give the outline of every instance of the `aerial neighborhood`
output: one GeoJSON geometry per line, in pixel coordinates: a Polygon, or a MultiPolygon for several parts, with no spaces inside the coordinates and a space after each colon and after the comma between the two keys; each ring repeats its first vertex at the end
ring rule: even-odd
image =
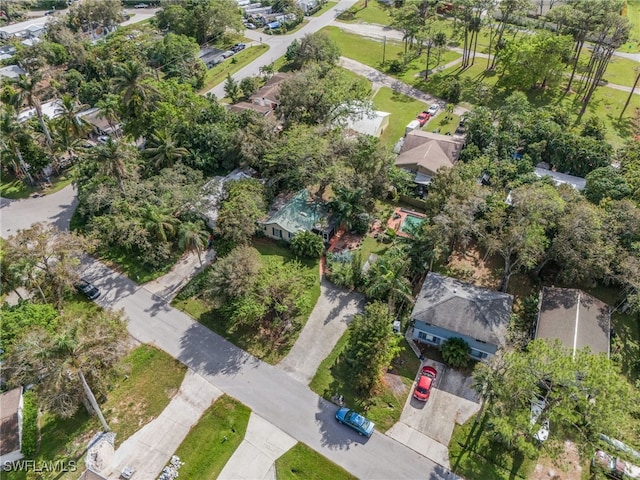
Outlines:
{"type": "Polygon", "coordinates": [[[640,480],[640,0],[20,0],[0,3],[0,478],[10,480],[319,479],[640,480]]]}

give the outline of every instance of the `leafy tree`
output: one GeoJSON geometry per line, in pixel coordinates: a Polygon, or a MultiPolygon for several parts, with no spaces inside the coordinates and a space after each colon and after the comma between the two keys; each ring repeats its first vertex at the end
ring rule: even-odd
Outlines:
{"type": "Polygon", "coordinates": [[[23,179],[28,185],[33,185],[34,181],[29,171],[29,167],[26,163],[23,155],[21,145],[25,140],[24,136],[30,136],[22,123],[18,122],[15,112],[7,108],[3,108],[0,112],[0,131],[2,134],[0,140],[3,155],[1,157],[3,167],[9,159],[16,175],[23,179]]]}
{"type": "Polygon", "coordinates": [[[630,196],[632,192],[631,188],[626,182],[624,176],[615,168],[611,166],[606,166],[594,170],[586,176],[586,184],[585,195],[589,201],[595,204],[599,204],[603,199],[607,198],[615,200],[619,200],[630,196]]]}
{"type": "Polygon", "coordinates": [[[235,245],[247,244],[257,229],[257,222],[266,214],[266,207],[264,187],[258,180],[250,179],[230,182],[224,185],[227,195],[220,208],[215,231],[221,239],[235,245]]]}
{"type": "Polygon", "coordinates": [[[518,89],[526,91],[536,88],[543,88],[558,82],[562,76],[565,66],[565,55],[570,49],[571,39],[567,36],[562,36],[549,32],[543,32],[530,35],[526,35],[516,40],[508,42],[498,54],[498,58],[502,75],[501,82],[509,88],[518,89]]]}
{"type": "Polygon", "coordinates": [[[28,290],[37,294],[46,304],[50,299],[59,307],[64,297],[79,277],[80,260],[87,250],[92,249],[92,242],[72,232],[61,232],[56,227],[43,223],[36,223],[31,228],[22,230],[8,238],[4,246],[3,268],[9,271],[6,273],[19,280],[19,284],[28,290]]]}
{"type": "Polygon", "coordinates": [[[322,32],[315,32],[306,35],[294,46],[293,42],[287,50],[287,60],[292,63],[292,68],[297,70],[312,62],[325,64],[328,66],[333,66],[337,64],[340,56],[340,49],[326,33],[322,32]]]}
{"type": "Polygon", "coordinates": [[[418,3],[414,2],[406,2],[403,6],[392,11],[392,20],[390,26],[395,29],[401,31],[403,34],[404,52],[405,58],[409,49],[413,44],[414,40],[420,29],[424,24],[424,16],[420,15],[418,3]]]}
{"type": "Polygon", "coordinates": [[[241,90],[239,85],[237,81],[228,73],[225,83],[224,87],[225,95],[230,98],[233,103],[237,102],[241,94],[241,90]]]}
{"type": "Polygon", "coordinates": [[[185,35],[177,35],[173,33],[169,33],[162,37],[161,41],[157,42],[150,50],[150,56],[153,68],[160,68],[167,76],[167,78],[176,78],[180,81],[192,84],[196,89],[198,84],[203,82],[204,77],[206,74],[206,67],[198,57],[199,47],[195,40],[185,35]]]}
{"type": "Polygon", "coordinates": [[[364,395],[370,395],[380,383],[382,375],[399,352],[399,341],[400,337],[394,334],[392,328],[393,317],[384,303],[374,302],[367,305],[364,313],[355,315],[349,327],[349,339],[344,354],[345,361],[350,367],[350,377],[356,391],[364,395]]]}
{"type": "Polygon", "coordinates": [[[15,339],[20,337],[33,327],[41,327],[50,332],[54,330],[57,325],[59,314],[52,304],[38,304],[23,300],[17,304],[12,306],[5,302],[0,309],[0,329],[2,333],[0,340],[0,350],[5,352],[9,350],[15,339]]]}
{"type": "Polygon", "coordinates": [[[93,32],[99,28],[105,28],[111,31],[119,23],[123,20],[122,7],[117,2],[113,2],[109,0],[83,0],[82,2],[78,2],[70,8],[67,19],[67,24],[73,29],[77,31],[93,32]]]}
{"type": "Polygon", "coordinates": [[[245,98],[248,98],[255,94],[258,89],[258,79],[255,77],[244,77],[240,82],[239,86],[242,93],[245,98]]]}
{"type": "Polygon", "coordinates": [[[110,431],[96,401],[93,392],[106,394],[106,375],[123,353],[126,339],[126,326],[120,314],[105,311],[101,311],[88,318],[61,317],[58,328],[52,333],[39,326],[31,329],[15,342],[7,355],[6,368],[9,378],[9,384],[14,385],[36,384],[40,400],[45,409],[66,418],[70,417],[75,413],[82,402],[88,403],[97,413],[105,431],[110,431]]]}
{"type": "MultiPolygon", "coordinates": [[[[506,0],[498,3],[497,9],[499,13],[499,22],[496,29],[495,36],[495,43],[493,40],[493,34],[491,38],[492,48],[497,52],[504,47],[503,37],[508,25],[512,22],[514,18],[523,14],[530,8],[530,0],[506,0]]],[[[490,69],[494,69],[497,56],[494,52],[493,60],[490,69]]]]}
{"type": "Polygon", "coordinates": [[[213,295],[225,299],[229,299],[241,297],[251,292],[256,284],[258,274],[262,268],[262,265],[259,252],[253,247],[246,245],[242,245],[233,249],[226,255],[215,262],[211,268],[210,273],[210,290],[213,295]]]}
{"type": "Polygon", "coordinates": [[[184,222],[179,226],[178,233],[178,246],[184,251],[196,251],[201,267],[202,265],[201,252],[205,249],[208,242],[209,234],[201,220],[190,222],[184,222]]]}
{"type": "Polygon", "coordinates": [[[468,365],[470,360],[469,355],[471,350],[467,342],[463,339],[459,337],[453,337],[448,339],[441,345],[440,350],[444,360],[447,364],[455,368],[466,368],[468,365]]]}
{"type": "Polygon", "coordinates": [[[397,304],[401,299],[403,303],[413,301],[411,285],[405,276],[408,272],[409,264],[408,260],[401,249],[390,249],[381,256],[371,266],[367,273],[365,284],[365,291],[368,296],[374,299],[381,300],[387,300],[388,304],[387,309],[392,313],[396,310],[397,304]]]}
{"type": "Polygon", "coordinates": [[[312,258],[317,258],[321,257],[325,247],[323,239],[318,235],[309,231],[300,231],[295,233],[291,240],[290,245],[291,250],[298,256],[312,258]]]}

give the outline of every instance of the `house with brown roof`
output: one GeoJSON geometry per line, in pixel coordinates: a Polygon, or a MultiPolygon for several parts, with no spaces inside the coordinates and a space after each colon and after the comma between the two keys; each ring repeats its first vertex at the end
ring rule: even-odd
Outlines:
{"type": "Polygon", "coordinates": [[[597,354],[603,353],[609,356],[610,350],[610,309],[608,305],[581,290],[564,288],[544,287],[541,296],[540,309],[537,322],[535,338],[542,338],[552,340],[558,340],[574,353],[582,348],[589,347],[592,353],[597,354]]]}
{"type": "Polygon", "coordinates": [[[407,133],[395,162],[395,166],[410,171],[416,175],[414,182],[426,185],[430,182],[432,176],[441,168],[451,168],[458,159],[461,150],[464,144],[464,140],[445,135],[418,130],[414,130],[407,133]]]}
{"type": "Polygon", "coordinates": [[[111,125],[105,117],[101,115],[99,108],[92,108],[76,114],[77,116],[85,121],[92,126],[94,133],[99,136],[102,135],[110,135],[120,131],[120,124],[111,125]]]}
{"type": "Polygon", "coordinates": [[[24,404],[22,392],[22,386],[5,392],[0,395],[0,465],[20,460],[24,456],[21,452],[22,438],[23,408],[24,404]]]}
{"type": "Polygon", "coordinates": [[[290,75],[282,73],[276,73],[268,79],[264,86],[260,89],[246,101],[239,102],[230,106],[229,109],[237,113],[248,110],[253,111],[263,116],[270,116],[276,108],[280,105],[279,96],[281,83],[290,75]]]}

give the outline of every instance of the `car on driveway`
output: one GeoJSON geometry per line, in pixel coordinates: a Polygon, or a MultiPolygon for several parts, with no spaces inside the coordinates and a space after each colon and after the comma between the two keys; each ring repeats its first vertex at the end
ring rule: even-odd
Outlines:
{"type": "Polygon", "coordinates": [[[346,407],[341,407],[336,413],[336,419],[340,424],[344,424],[352,428],[362,435],[370,437],[374,431],[375,425],[372,421],[357,413],[357,412],[346,407]]]}
{"type": "Polygon", "coordinates": [[[134,8],[139,9],[143,8],[147,8],[150,6],[147,4],[143,3],[139,3],[134,6],[134,8]]]}
{"type": "MultiPolygon", "coordinates": [[[[546,407],[546,402],[541,398],[536,396],[531,403],[531,414],[530,421],[532,425],[537,424],[539,419],[543,412],[546,407]]],[[[534,439],[540,442],[544,442],[548,439],[549,435],[549,420],[547,419],[541,423],[538,431],[533,435],[534,439]]]]}
{"type": "Polygon", "coordinates": [[[73,286],[81,293],[85,295],[88,299],[93,300],[97,299],[101,294],[100,290],[85,279],[81,279],[73,286]]]}
{"type": "Polygon", "coordinates": [[[440,108],[438,104],[433,104],[429,106],[428,112],[431,116],[435,116],[439,109],[440,108]]]}
{"type": "Polygon", "coordinates": [[[434,383],[437,376],[437,372],[436,369],[430,366],[424,366],[421,371],[421,373],[414,390],[413,397],[417,400],[425,402],[429,399],[430,393],[434,383]]]}
{"type": "Polygon", "coordinates": [[[430,118],[431,114],[427,111],[423,111],[417,115],[417,119],[419,122],[421,127],[425,125],[425,124],[430,118]]]}
{"type": "Polygon", "coordinates": [[[231,50],[236,53],[242,51],[240,50],[244,50],[246,48],[246,44],[242,43],[238,43],[231,47],[231,50]]]}

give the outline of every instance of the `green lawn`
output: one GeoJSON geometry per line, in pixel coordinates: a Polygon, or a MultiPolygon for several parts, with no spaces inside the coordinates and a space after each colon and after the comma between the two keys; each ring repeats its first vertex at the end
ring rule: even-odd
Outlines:
{"type": "MultiPolygon", "coordinates": [[[[359,250],[363,264],[365,263],[371,254],[382,255],[385,253],[389,246],[389,244],[385,244],[378,241],[372,237],[366,236],[363,241],[361,248],[359,250]]],[[[386,222],[386,219],[382,220],[386,222]]]]}
{"type": "Polygon", "coordinates": [[[69,172],[64,172],[58,177],[52,176],[52,187],[27,186],[24,181],[11,177],[3,178],[0,184],[0,196],[9,199],[20,199],[27,198],[32,194],[36,192],[46,195],[54,193],[68,186],[73,181],[69,172]]]}
{"type": "Polygon", "coordinates": [[[403,94],[398,93],[387,87],[382,87],[373,98],[374,109],[391,113],[389,120],[389,125],[380,137],[381,142],[391,148],[405,133],[405,128],[408,123],[415,119],[417,114],[428,108],[428,104],[414,99],[403,94]]]}
{"type": "Polygon", "coordinates": [[[318,11],[311,15],[312,17],[316,17],[320,16],[330,9],[337,5],[337,2],[333,1],[327,1],[318,11]]]}
{"type": "Polygon", "coordinates": [[[125,249],[112,248],[108,250],[104,249],[99,252],[96,256],[111,267],[120,272],[138,284],[142,284],[153,280],[160,277],[169,272],[180,256],[181,252],[173,251],[174,256],[162,269],[150,271],[137,259],[132,256],[125,249]]]}
{"type": "MultiPolygon", "coordinates": [[[[610,83],[630,87],[632,87],[636,76],[635,68],[640,68],[640,63],[629,59],[613,56],[606,69],[603,80],[610,83]]],[[[583,73],[586,66],[591,56],[591,52],[585,48],[582,53],[577,72],[579,74],[583,73]]],[[[568,66],[566,70],[569,74],[571,71],[571,66],[568,66]]]]}
{"type": "Polygon", "coordinates": [[[356,478],[341,467],[335,464],[323,456],[302,443],[297,443],[296,445],[275,461],[277,480],[355,480],[356,478]]]}
{"type": "Polygon", "coordinates": [[[199,93],[204,93],[227,79],[227,75],[232,75],[267,51],[270,48],[265,44],[251,46],[246,48],[220,64],[209,69],[205,77],[204,86],[199,93]],[[235,58],[235,63],[232,62],[235,58]]]}
{"type": "Polygon", "coordinates": [[[640,52],[640,0],[627,0],[627,15],[631,23],[631,29],[628,42],[623,45],[619,50],[624,52],[635,53],[640,52]],[[632,48],[628,48],[630,44],[632,48]]]}
{"type": "Polygon", "coordinates": [[[341,21],[350,22],[354,21],[364,23],[371,23],[385,25],[389,25],[391,22],[390,12],[392,9],[376,0],[361,0],[348,10],[342,13],[338,18],[341,21]]]}
{"type": "MultiPolygon", "coordinates": [[[[133,350],[118,363],[118,374],[114,376],[106,401],[101,405],[106,420],[110,427],[116,434],[116,445],[120,444],[140,428],[156,417],[163,411],[179,388],[186,372],[186,367],[162,351],[147,345],[143,345],[133,350]]],[[[101,429],[96,416],[90,417],[83,406],[78,411],[73,417],[66,419],[47,413],[42,414],[40,418],[40,429],[41,441],[39,449],[34,459],[38,461],[73,460],[77,461],[84,455],[87,443],[94,434],[101,429]]],[[[24,472],[3,472],[2,478],[9,480],[25,480],[30,477],[24,472]]],[[[81,308],[79,304],[66,306],[65,310],[75,311],[81,308]]],[[[70,472],[63,477],[66,479],[77,478],[78,474],[70,472]]]]}
{"type": "Polygon", "coordinates": [[[202,416],[197,424],[192,428],[175,453],[184,463],[179,472],[181,478],[192,479],[213,479],[217,477],[240,444],[244,438],[251,410],[234,399],[223,394],[212,405],[202,416]]]}
{"type": "MultiPolygon", "coordinates": [[[[275,346],[263,335],[254,328],[249,326],[241,326],[234,329],[218,311],[218,306],[213,301],[200,293],[207,280],[207,271],[205,270],[187,285],[174,301],[173,305],[220,335],[251,354],[271,364],[275,364],[285,356],[294,344],[301,330],[292,335],[281,345],[275,346]]],[[[302,314],[303,326],[320,296],[319,260],[297,259],[288,248],[278,246],[273,241],[265,239],[254,239],[253,245],[259,252],[263,262],[279,262],[284,263],[294,260],[299,260],[303,265],[306,277],[314,279],[313,286],[305,292],[310,309],[302,314]]]]}
{"type": "Polygon", "coordinates": [[[341,355],[348,342],[348,330],[340,339],[328,357],[322,362],[309,386],[313,391],[329,400],[335,395],[343,395],[347,406],[363,413],[368,409],[366,416],[376,423],[377,429],[383,432],[387,430],[398,421],[416,374],[421,363],[405,339],[401,341],[402,351],[394,362],[394,367],[391,373],[397,375],[405,387],[402,392],[394,392],[388,384],[387,379],[383,379],[382,386],[379,392],[370,398],[363,398],[355,394],[351,388],[351,380],[350,371],[341,355]]]}
{"type": "Polygon", "coordinates": [[[483,430],[486,420],[484,416],[479,424],[474,424],[475,416],[462,425],[455,425],[449,445],[449,459],[452,471],[468,480],[504,480],[525,479],[529,478],[536,464],[536,459],[530,458],[515,450],[508,450],[504,445],[493,442],[483,430]]]}

